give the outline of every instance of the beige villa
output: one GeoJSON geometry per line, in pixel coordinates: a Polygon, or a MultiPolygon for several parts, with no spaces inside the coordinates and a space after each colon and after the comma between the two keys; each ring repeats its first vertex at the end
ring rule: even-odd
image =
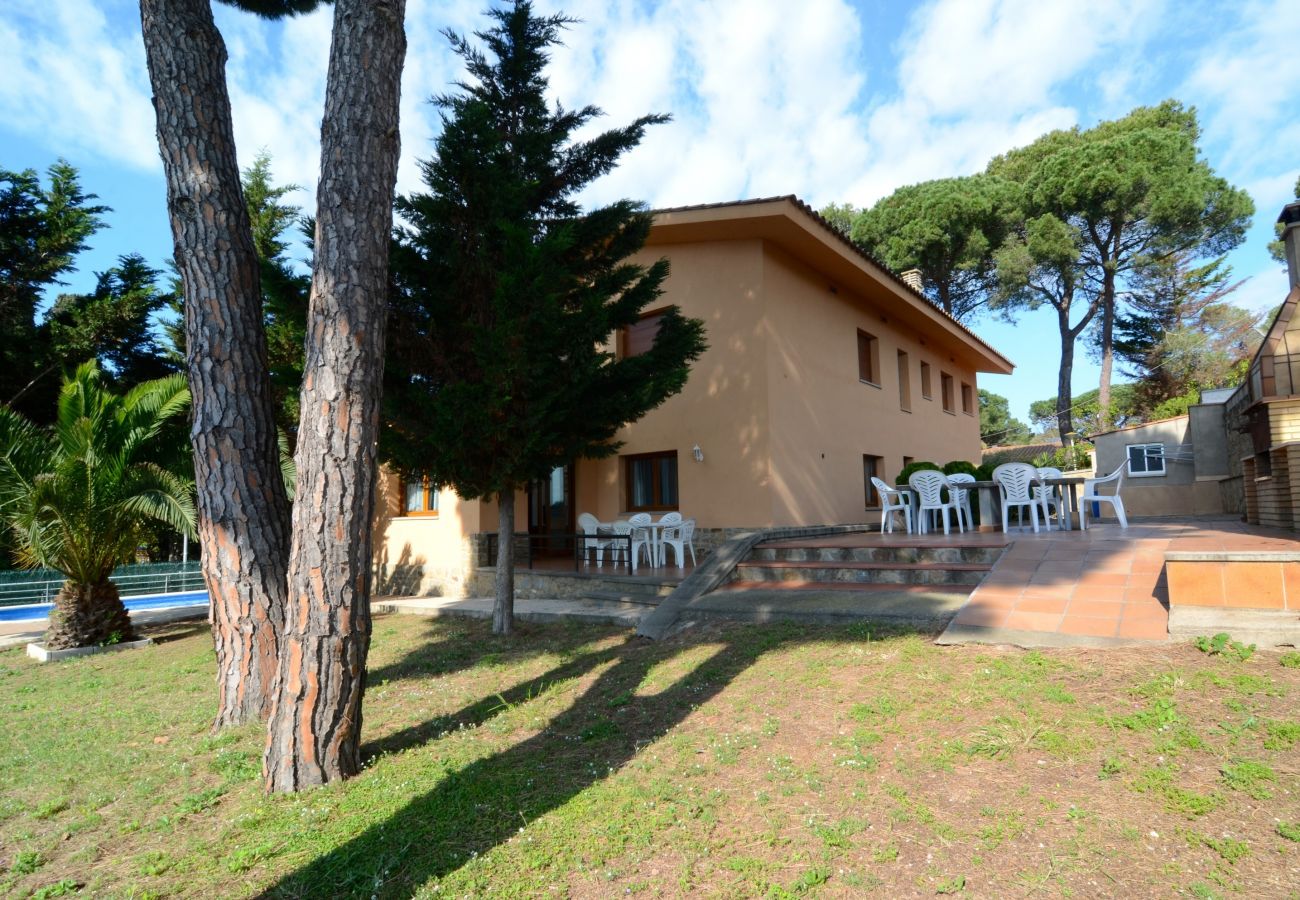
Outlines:
{"type": "MultiPolygon", "coordinates": [[[[670,305],[705,321],[709,350],[696,362],[683,392],[622,431],[620,455],[604,460],[577,460],[517,496],[516,521],[535,535],[573,533],[580,512],[609,521],[640,511],[678,510],[699,523],[698,547],[707,547],[727,530],[869,521],[877,501],[868,479],[874,474],[890,482],[908,461],[980,460],[977,373],[1010,373],[1013,364],[931,303],[911,284],[859,250],[803,202],[788,197],[658,210],[642,261],[667,258],[672,266],[659,307],[618,338],[617,353],[634,353],[654,336],[655,314],[670,305]]],[[[451,490],[434,491],[383,477],[374,541],[379,589],[458,594],[471,573],[484,532],[496,530],[495,502],[460,500],[451,490]]]]}

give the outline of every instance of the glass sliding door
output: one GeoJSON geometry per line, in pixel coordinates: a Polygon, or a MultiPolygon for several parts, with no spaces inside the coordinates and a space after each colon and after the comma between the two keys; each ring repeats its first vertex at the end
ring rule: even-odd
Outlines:
{"type": "Polygon", "coordinates": [[[529,521],[528,528],[536,555],[543,556],[568,555],[573,553],[573,544],[571,536],[574,532],[576,517],[573,498],[574,466],[570,464],[555,468],[548,477],[533,482],[529,487],[528,498],[529,521]]]}

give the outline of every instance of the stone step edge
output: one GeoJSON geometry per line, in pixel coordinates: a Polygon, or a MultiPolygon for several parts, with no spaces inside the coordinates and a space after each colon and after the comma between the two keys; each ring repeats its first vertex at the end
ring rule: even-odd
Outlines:
{"type": "Polygon", "coordinates": [[[774,541],[758,543],[753,549],[835,549],[856,550],[927,549],[931,550],[962,549],[1003,550],[1011,545],[1010,541],[1002,543],[968,542],[959,541],[947,542],[941,544],[916,540],[910,540],[873,543],[834,543],[822,541],[799,541],[774,541]]]}
{"type": "Polygon", "coordinates": [[[994,563],[971,563],[967,562],[935,563],[872,562],[845,560],[769,560],[747,560],[737,564],[736,569],[754,568],[823,569],[872,570],[888,571],[892,570],[909,571],[990,571],[993,567],[994,563]]]}
{"type": "Polygon", "coordinates": [[[971,593],[979,585],[946,583],[936,584],[908,584],[796,581],[767,582],[761,581],[733,581],[710,593],[732,593],[752,590],[769,591],[827,591],[869,593],[971,593]]]}

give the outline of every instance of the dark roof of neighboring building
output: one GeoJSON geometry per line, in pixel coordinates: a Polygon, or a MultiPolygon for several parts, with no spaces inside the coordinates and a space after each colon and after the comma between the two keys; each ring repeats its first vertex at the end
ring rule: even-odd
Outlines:
{"type": "Polygon", "coordinates": [[[816,222],[840,242],[908,292],[925,302],[927,306],[944,317],[981,346],[1012,366],[1009,360],[965,325],[908,283],[897,273],[876,257],[857,244],[796,195],[787,194],[767,197],[659,208],[652,210],[652,213],[673,213],[756,205],[779,202],[790,202],[816,222]]]}

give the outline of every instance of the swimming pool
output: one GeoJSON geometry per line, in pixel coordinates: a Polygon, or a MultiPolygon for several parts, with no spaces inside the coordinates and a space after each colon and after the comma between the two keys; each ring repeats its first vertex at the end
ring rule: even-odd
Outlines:
{"type": "MultiPolygon", "coordinates": [[[[167,608],[207,606],[209,597],[207,591],[191,591],[174,593],[122,598],[127,610],[149,610],[167,608]]],[[[33,604],[21,606],[0,607],[0,622],[12,621],[45,620],[54,604],[33,604]]]]}

